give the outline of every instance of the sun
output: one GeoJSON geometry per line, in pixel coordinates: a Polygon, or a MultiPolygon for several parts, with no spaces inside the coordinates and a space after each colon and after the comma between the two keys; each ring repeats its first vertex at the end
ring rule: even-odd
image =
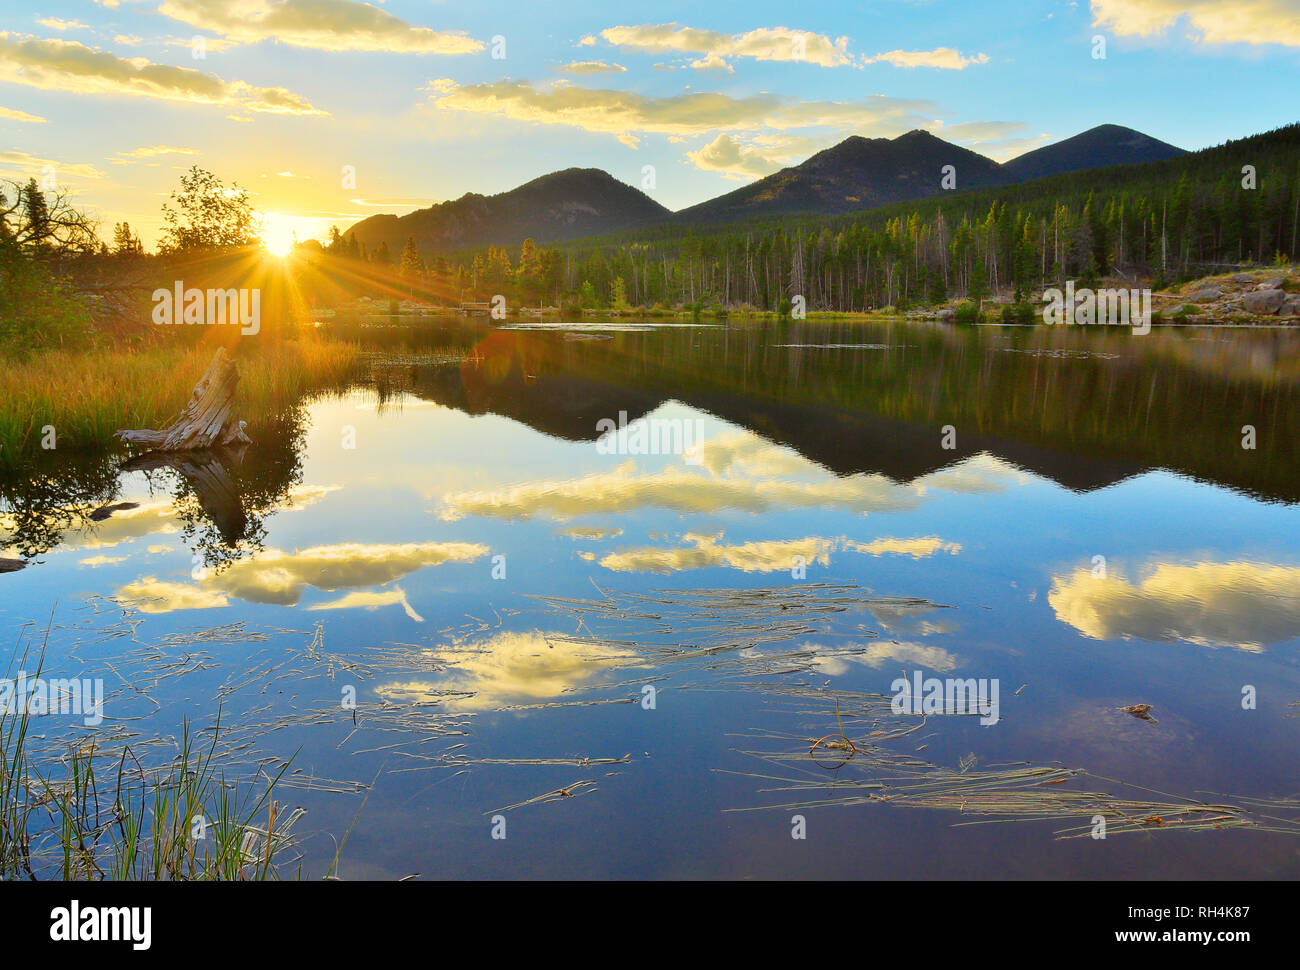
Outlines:
{"type": "Polygon", "coordinates": [[[291,252],[296,242],[293,219],[281,213],[273,213],[263,215],[262,236],[262,245],[269,254],[278,258],[284,258],[291,252]]]}

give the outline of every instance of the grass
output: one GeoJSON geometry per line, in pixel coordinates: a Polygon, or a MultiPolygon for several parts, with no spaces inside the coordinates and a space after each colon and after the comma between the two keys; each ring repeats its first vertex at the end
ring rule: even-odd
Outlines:
{"type": "MultiPolygon", "coordinates": [[[[183,347],[155,345],[140,349],[53,350],[24,359],[3,362],[0,380],[0,466],[22,464],[23,455],[46,446],[48,428],[52,428],[56,448],[110,447],[113,433],[122,428],[161,428],[183,408],[212,355],[214,347],[200,343],[183,347]]],[[[293,405],[304,393],[343,386],[358,366],[361,352],[356,344],[311,338],[257,345],[256,349],[237,354],[240,376],[236,413],[255,431],[260,417],[293,405]]]]}

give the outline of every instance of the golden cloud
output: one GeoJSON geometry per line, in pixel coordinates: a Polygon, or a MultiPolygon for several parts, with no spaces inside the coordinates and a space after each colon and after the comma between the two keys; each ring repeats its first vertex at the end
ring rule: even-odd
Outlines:
{"type": "Polygon", "coordinates": [[[626,73],[626,68],[621,65],[599,61],[572,61],[555,69],[561,73],[573,76],[618,73],[626,73]]]}
{"type": "Polygon", "coordinates": [[[485,45],[460,31],[445,32],[411,25],[375,5],[348,0],[164,0],[157,12],[178,21],[219,34],[235,42],[251,44],[271,40],[298,47],[330,51],[373,51],[453,55],[480,52],[485,45]]]}
{"type": "Polygon", "coordinates": [[[104,173],[89,164],[60,162],[56,160],[38,157],[18,150],[0,151],[0,174],[11,177],[26,178],[50,169],[63,179],[98,179],[104,177],[104,173]]]}
{"type": "MultiPolygon", "coordinates": [[[[718,62],[726,58],[749,58],[761,61],[800,61],[824,67],[849,65],[854,62],[847,51],[848,37],[833,39],[825,35],[783,27],[761,28],[738,34],[728,34],[669,23],[660,25],[618,26],[601,31],[600,36],[609,43],[626,49],[657,53],[700,54],[702,61],[718,62]]],[[[582,46],[594,44],[595,38],[583,38],[582,46]]]]}
{"type": "Polygon", "coordinates": [[[1094,26],[1108,28],[1120,35],[1147,37],[1162,33],[1184,18],[1202,42],[1210,44],[1243,43],[1300,46],[1300,8],[1294,0],[1091,0],[1094,26]]]}
{"type": "Polygon", "coordinates": [[[247,111],[293,115],[325,115],[300,96],[280,87],[259,88],[240,81],[229,82],[194,69],[154,63],[144,58],[124,58],[76,42],[0,32],[0,80],[42,89],[86,94],[131,95],[185,103],[236,106],[247,111]]]}
{"type": "Polygon", "coordinates": [[[720,172],[730,178],[747,179],[765,176],[797,162],[826,146],[826,140],[805,136],[758,136],[743,140],[724,133],[719,135],[711,142],[698,150],[687,152],[687,158],[700,169],[720,172]]]}
{"type": "Polygon", "coordinates": [[[120,152],[116,153],[119,158],[126,159],[151,158],[167,154],[196,155],[200,153],[195,149],[177,147],[159,144],[161,145],[146,146],[138,148],[128,152],[120,152]]]}
{"type": "Polygon", "coordinates": [[[16,121],[26,123],[48,123],[46,119],[20,110],[7,108],[0,106],[0,119],[16,121]]]}
{"type": "Polygon", "coordinates": [[[864,63],[884,62],[900,68],[912,68],[923,67],[953,70],[962,70],[969,66],[988,63],[989,59],[986,54],[980,53],[969,57],[952,48],[942,47],[926,51],[915,51],[895,50],[864,58],[864,63]]]}
{"type": "Polygon", "coordinates": [[[441,88],[430,90],[431,101],[438,109],[495,115],[522,122],[565,125],[616,135],[640,132],[684,136],[726,131],[781,131],[804,127],[830,127],[868,135],[899,134],[912,128],[932,126],[933,103],[872,94],[855,101],[797,101],[766,94],[744,97],[702,91],[658,98],[616,89],[593,89],[558,83],[538,87],[526,81],[502,80],[457,87],[440,78],[441,88]]]}

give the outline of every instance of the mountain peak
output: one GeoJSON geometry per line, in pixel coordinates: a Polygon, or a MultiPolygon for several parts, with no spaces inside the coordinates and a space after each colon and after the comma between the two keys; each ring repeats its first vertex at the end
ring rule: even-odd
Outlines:
{"type": "Polygon", "coordinates": [[[408,237],[413,237],[421,249],[446,251],[488,245],[518,246],[526,237],[543,244],[636,227],[666,217],[670,211],[639,190],[620,181],[601,169],[574,167],[547,173],[508,191],[488,196],[475,193],[399,217],[369,217],[348,230],[369,248],[387,242],[390,252],[398,251],[408,237]]]}
{"type": "Polygon", "coordinates": [[[1002,168],[1016,181],[1027,181],[1059,173],[1120,165],[1158,161],[1186,154],[1182,149],[1125,126],[1107,123],[1089,129],[1074,136],[1029,152],[1006,163],[1002,168]]]}

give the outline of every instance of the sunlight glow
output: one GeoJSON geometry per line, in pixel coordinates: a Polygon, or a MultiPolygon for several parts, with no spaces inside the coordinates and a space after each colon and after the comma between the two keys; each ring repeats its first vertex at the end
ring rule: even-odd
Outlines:
{"type": "Polygon", "coordinates": [[[281,258],[286,257],[292,250],[297,240],[295,233],[293,218],[281,213],[266,213],[263,217],[262,243],[267,252],[274,256],[281,258]]]}

